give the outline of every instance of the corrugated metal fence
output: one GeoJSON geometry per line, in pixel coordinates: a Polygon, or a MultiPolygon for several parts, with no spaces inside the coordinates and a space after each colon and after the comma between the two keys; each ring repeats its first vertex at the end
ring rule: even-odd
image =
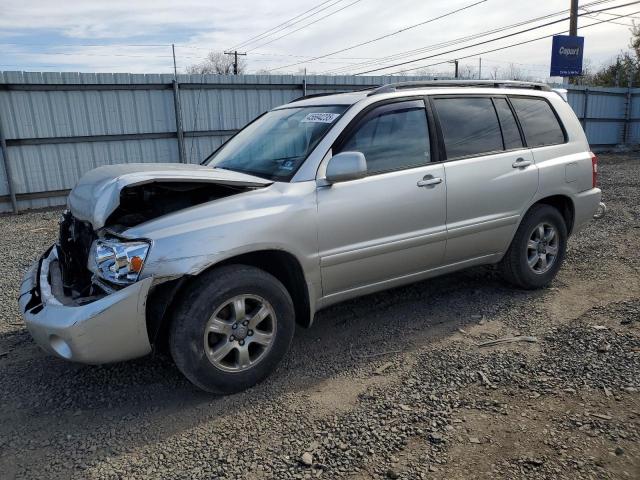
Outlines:
{"type": "Polygon", "coordinates": [[[568,96],[569,103],[580,120],[586,133],[591,146],[596,150],[621,144],[635,144],[640,142],[640,89],[587,87],[571,85],[569,89],[568,96]]]}
{"type": "MultiPolygon", "coordinates": [[[[6,141],[6,169],[0,167],[0,212],[12,210],[6,170],[10,173],[18,208],[23,209],[63,204],[65,196],[84,172],[100,165],[137,162],[199,162],[240,128],[264,111],[306,94],[345,91],[399,81],[427,79],[423,77],[285,76],[260,76],[178,75],[178,89],[171,75],[0,72],[0,141],[6,141]]],[[[625,89],[588,89],[576,87],[570,91],[569,102],[580,117],[585,117],[587,133],[592,143],[603,146],[639,139],[640,101],[633,106],[630,101],[640,95],[640,89],[630,92],[625,89]]]]}

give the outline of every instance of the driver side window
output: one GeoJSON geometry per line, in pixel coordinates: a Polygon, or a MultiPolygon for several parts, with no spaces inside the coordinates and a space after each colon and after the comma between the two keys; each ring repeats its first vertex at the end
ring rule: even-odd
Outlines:
{"type": "Polygon", "coordinates": [[[384,105],[376,108],[367,114],[360,122],[354,131],[342,145],[336,153],[343,151],[356,151],[361,152],[366,156],[368,174],[372,174],[421,166],[430,162],[430,149],[428,123],[424,103],[420,100],[415,100],[384,105]]]}

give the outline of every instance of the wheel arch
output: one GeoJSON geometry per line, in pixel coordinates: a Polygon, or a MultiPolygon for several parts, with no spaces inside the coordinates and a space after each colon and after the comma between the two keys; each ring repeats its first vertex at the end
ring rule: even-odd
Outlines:
{"type": "Polygon", "coordinates": [[[561,214],[565,221],[568,236],[572,234],[575,218],[575,207],[571,198],[566,195],[559,194],[557,195],[548,196],[538,200],[528,208],[527,213],[534,205],[543,204],[551,206],[557,209],[561,214]]]}
{"type": "Polygon", "coordinates": [[[298,259],[292,254],[284,250],[270,249],[263,249],[240,254],[227,258],[213,264],[194,275],[187,275],[178,279],[160,284],[151,291],[147,300],[147,329],[150,340],[155,349],[166,350],[171,315],[183,294],[188,289],[191,283],[205,273],[225,265],[239,264],[252,266],[263,270],[277,278],[285,287],[289,293],[293,302],[297,324],[304,327],[309,327],[313,320],[310,295],[302,266],[298,259]]]}

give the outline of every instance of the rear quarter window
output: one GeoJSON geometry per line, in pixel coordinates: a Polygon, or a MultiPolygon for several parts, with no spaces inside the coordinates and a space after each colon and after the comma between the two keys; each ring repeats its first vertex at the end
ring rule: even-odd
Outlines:
{"type": "Polygon", "coordinates": [[[565,135],[556,115],[550,105],[545,99],[539,98],[509,97],[513,106],[521,126],[528,147],[538,147],[548,145],[560,144],[565,142],[565,135]]]}

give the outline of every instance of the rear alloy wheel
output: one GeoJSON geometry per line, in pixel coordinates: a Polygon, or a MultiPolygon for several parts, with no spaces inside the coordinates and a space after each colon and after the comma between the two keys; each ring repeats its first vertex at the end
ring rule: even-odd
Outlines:
{"type": "Polygon", "coordinates": [[[265,271],[246,265],[228,265],[206,272],[187,286],[174,313],[170,331],[169,343],[172,356],[179,370],[193,383],[204,390],[214,393],[229,394],[249,388],[267,377],[285,355],[292,340],[295,328],[294,308],[290,295],[282,283],[265,271]]]}
{"type": "Polygon", "coordinates": [[[543,204],[533,206],[523,219],[509,248],[500,265],[506,280],[522,288],[529,289],[541,288],[549,284],[556,275],[564,259],[567,240],[567,228],[563,217],[554,207],[543,204]]]}
{"type": "Polygon", "coordinates": [[[534,228],[527,245],[527,263],[532,270],[537,274],[543,274],[550,270],[553,266],[558,257],[558,235],[554,227],[547,223],[541,223],[534,228]]]}

